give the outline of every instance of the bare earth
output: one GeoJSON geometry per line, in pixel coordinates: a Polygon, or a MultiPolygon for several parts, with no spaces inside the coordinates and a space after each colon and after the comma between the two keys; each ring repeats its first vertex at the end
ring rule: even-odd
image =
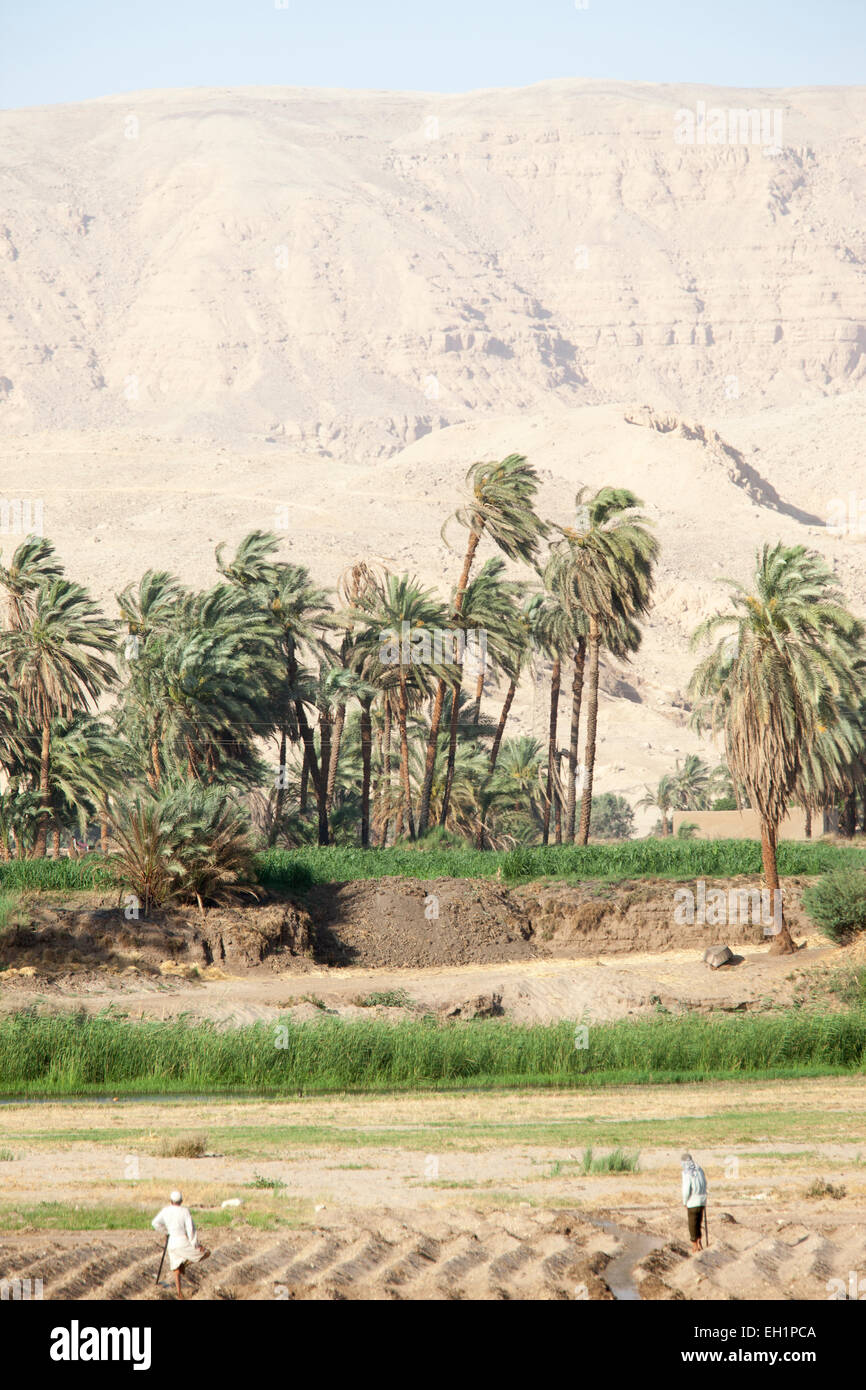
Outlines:
{"type": "Polygon", "coordinates": [[[848,1078],[571,1092],[313,1098],[300,1101],[199,1101],[11,1106],[0,1110],[4,1140],[16,1157],[4,1164],[0,1278],[42,1277],[46,1299],[171,1297],[154,1281],[161,1243],[147,1231],[76,1232],[32,1229],[37,1202],[154,1214],[172,1185],[181,1184],[214,1256],[190,1276],[194,1297],[247,1299],[474,1298],[825,1299],[838,1294],[866,1261],[866,1080],[848,1078]],[[679,1152],[687,1143],[707,1171],[711,1194],[709,1250],[692,1258],[679,1196],[679,1152]],[[579,1161],[586,1141],[600,1154],[619,1142],[640,1154],[639,1172],[585,1176],[579,1161]],[[209,1154],[199,1159],[163,1158],[155,1152],[162,1140],[208,1128],[209,1154]],[[821,1177],[842,1196],[807,1197],[807,1188],[821,1177]],[[9,1232],[9,1213],[18,1209],[25,1228],[9,1232]],[[227,1227],[221,1202],[240,1198],[227,1227]],[[273,1192],[250,1186],[254,1180],[285,1183],[273,1192]]]}

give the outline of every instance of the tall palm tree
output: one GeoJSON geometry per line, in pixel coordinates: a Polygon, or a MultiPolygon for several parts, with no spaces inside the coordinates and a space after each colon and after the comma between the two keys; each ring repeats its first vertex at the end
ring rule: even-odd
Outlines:
{"type": "MultiPolygon", "coordinates": [[[[257,606],[267,610],[274,628],[283,675],[282,689],[278,697],[275,722],[279,738],[279,768],[286,769],[287,743],[299,737],[304,747],[304,772],[310,776],[317,799],[319,844],[328,844],[328,831],[326,802],[328,767],[320,769],[312,729],[307,718],[306,705],[309,701],[309,681],[303,666],[305,658],[325,659],[327,653],[326,634],[336,623],[328,593],[314,584],[306,567],[276,561],[280,540],[274,533],[253,531],[242,540],[232,561],[228,563],[223,560],[224,545],[218,546],[215,553],[218,569],[234,584],[248,592],[257,606]]],[[[276,820],[282,816],[284,788],[278,784],[276,820]]],[[[285,772],[280,775],[279,784],[285,780],[285,772]]]]}
{"type": "MultiPolygon", "coordinates": [[[[820,556],[802,546],[786,546],[780,542],[759,551],[751,588],[731,581],[731,606],[707,619],[694,631],[693,646],[719,636],[714,647],[696,668],[689,688],[698,701],[694,722],[723,734],[728,764],[735,781],[743,786],[760,818],[763,869],[766,888],[781,896],[777,864],[777,830],[804,774],[805,751],[838,721],[858,681],[863,628],[845,606],[834,576],[820,556]]],[[[795,950],[782,909],[771,953],[780,954],[795,950]]]]}
{"type": "MultiPolygon", "coordinates": [[[[396,672],[396,706],[400,743],[400,781],[402,796],[398,812],[398,834],[405,817],[411,840],[415,839],[415,823],[412,805],[408,735],[408,712],[429,697],[436,681],[447,679],[445,663],[437,657],[432,634],[447,627],[447,611],[432,590],[422,587],[414,577],[387,574],[381,586],[371,586],[359,598],[351,616],[363,631],[363,643],[370,657],[375,653],[378,665],[396,672]]],[[[393,707],[393,689],[391,685],[388,709],[393,707]]]]}
{"type": "Polygon", "coordinates": [[[576,496],[577,526],[556,528],[561,538],[552,548],[551,580],[563,603],[587,623],[587,716],[580,824],[577,841],[586,845],[589,834],[597,734],[599,663],[602,641],[622,652],[633,650],[637,635],[633,620],[648,611],[653,585],[653,566],[658,554],[658,543],[649,530],[649,521],[636,510],[644,504],[631,490],[604,486],[593,495],[584,487],[576,496]]]}
{"type": "MultiPolygon", "coordinates": [[[[509,559],[531,562],[540,541],[547,529],[534,512],[534,500],[538,485],[537,473],[523,455],[511,454],[500,462],[483,462],[473,465],[466,474],[472,492],[469,501],[455,513],[456,520],[468,529],[469,534],[461,572],[454,595],[453,618],[459,619],[474,558],[482,536],[487,535],[509,559]]],[[[437,685],[428,739],[419,813],[419,833],[424,833],[428,827],[433,773],[447,682],[442,678],[437,685]]]]}
{"type": "Polygon", "coordinates": [[[561,842],[561,809],[559,801],[560,782],[558,774],[557,733],[562,661],[572,650],[578,637],[580,620],[572,608],[563,601],[557,581],[557,566],[555,559],[548,561],[543,574],[545,592],[542,600],[534,610],[534,634],[537,647],[552,661],[549,715],[546,794],[542,835],[542,841],[546,846],[549,841],[551,814],[555,809],[555,834],[557,842],[561,842]]]}
{"type": "Polygon", "coordinates": [[[105,658],[115,645],[114,624],[105,618],[84,588],[63,578],[53,577],[36,587],[22,628],[0,634],[0,654],[10,683],[18,689],[22,714],[41,731],[39,788],[42,814],[33,854],[44,857],[51,811],[50,764],[52,721],[70,717],[88,708],[116,680],[114,668],[105,658]]]}
{"type": "Polygon", "coordinates": [[[525,593],[525,584],[504,579],[504,561],[498,557],[487,560],[479,572],[467,585],[459,616],[451,621],[453,630],[466,635],[468,644],[452,687],[446,779],[439,824],[446,825],[451,783],[453,779],[461,702],[461,683],[464,666],[473,666],[477,672],[476,699],[472,708],[471,721],[473,733],[477,736],[480,717],[480,693],[488,660],[497,666],[507,662],[512,641],[510,625],[514,615],[516,602],[525,593]]]}

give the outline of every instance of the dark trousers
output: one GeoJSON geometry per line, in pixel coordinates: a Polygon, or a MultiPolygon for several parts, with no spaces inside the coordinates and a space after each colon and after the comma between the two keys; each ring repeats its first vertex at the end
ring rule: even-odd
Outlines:
{"type": "Polygon", "coordinates": [[[701,1238],[702,1226],[704,1218],[705,1208],[701,1206],[687,1208],[689,1232],[691,1240],[696,1241],[701,1238]]]}

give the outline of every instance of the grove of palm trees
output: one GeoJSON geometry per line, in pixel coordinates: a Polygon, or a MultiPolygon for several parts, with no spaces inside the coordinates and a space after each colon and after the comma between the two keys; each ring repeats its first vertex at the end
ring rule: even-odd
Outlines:
{"type": "MultiPolygon", "coordinates": [[[[371,850],[410,845],[503,850],[536,845],[586,846],[592,832],[601,658],[631,662],[641,650],[641,621],[651,609],[658,544],[633,492],[613,486],[578,493],[571,518],[542,518],[536,511],[537,474],[525,456],[471,465],[466,497],[442,529],[457,538],[454,587],[444,594],[358,558],[334,593],[300,565],[281,559],[279,538],[261,530],[215,552],[216,583],[195,593],[167,570],[150,570],[118,594],[116,615],[101,614],[83,586],[65,575],[49,539],[27,537],[0,570],[6,613],[0,647],[7,675],[3,712],[0,854],[5,860],[82,855],[97,845],[146,904],[193,897],[200,906],[251,886],[251,852],[339,844],[371,850]],[[508,731],[508,713],[521,680],[549,689],[549,739],[508,731]],[[567,731],[557,726],[562,691],[571,694],[567,731]]],[[[657,832],[668,836],[670,810],[750,805],[759,812],[764,883],[778,891],[777,832],[788,807],[854,806],[864,784],[863,631],[823,560],[805,548],[764,545],[751,580],[731,582],[729,604],[699,626],[692,643],[702,654],[691,684],[693,725],[715,737],[722,761],[714,768],[692,753],[637,804],[660,812],[657,832]]],[[[598,805],[602,837],[619,798],[608,792],[598,805]]],[[[771,949],[795,949],[784,921],[771,949]]]]}

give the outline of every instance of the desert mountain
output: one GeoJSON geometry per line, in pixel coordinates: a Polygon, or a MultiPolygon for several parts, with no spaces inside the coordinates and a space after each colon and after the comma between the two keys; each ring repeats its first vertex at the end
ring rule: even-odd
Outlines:
{"type": "MultiPolygon", "coordinates": [[[[866,88],[755,92],[572,81],[458,96],[267,89],[142,93],[68,106],[2,113],[0,413],[5,435],[0,477],[4,553],[15,544],[12,498],[37,503],[70,571],[106,600],[149,565],[169,566],[191,584],[213,580],[213,547],[258,526],[285,531],[285,553],[331,583],[357,555],[374,556],[444,589],[459,567],[439,535],[471,461],[525,451],[542,474],[544,513],[568,520],[577,486],[617,482],[639,492],[663,542],[657,604],[633,668],[606,672],[598,787],[631,795],[697,744],[683,712],[690,631],[719,600],[718,576],[743,577],[762,540],[801,540],[827,553],[857,607],[866,610],[866,558],[858,515],[866,393],[866,88]],[[839,536],[825,526],[843,502],[851,525],[839,536]],[[718,112],[738,139],[713,144],[718,112]]],[[[539,680],[515,708],[515,729],[544,729],[546,689],[539,680]]]]}

